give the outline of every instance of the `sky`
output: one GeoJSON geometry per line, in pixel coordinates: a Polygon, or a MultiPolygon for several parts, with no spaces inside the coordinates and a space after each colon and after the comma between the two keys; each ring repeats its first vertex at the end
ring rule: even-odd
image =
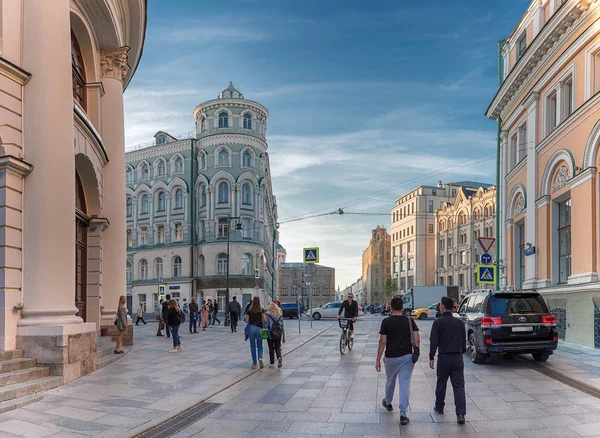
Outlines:
{"type": "Polygon", "coordinates": [[[231,82],[248,98],[264,104],[270,112],[267,133],[274,193],[277,199],[281,243],[286,249],[288,263],[301,261],[303,247],[320,247],[320,263],[336,268],[336,284],[343,289],[361,276],[362,254],[369,244],[372,229],[379,225],[390,229],[390,213],[396,199],[424,184],[466,180],[495,183],[495,123],[483,115],[497,88],[497,41],[509,36],[531,1],[522,0],[433,2],[330,0],[230,0],[226,2],[189,0],[153,0],[148,2],[148,23],[143,55],[135,75],[125,93],[126,146],[149,142],[159,129],[177,135],[194,132],[193,107],[213,98],[231,82]],[[346,213],[370,213],[320,216],[288,223],[294,218],[335,211],[342,206],[346,213]]]}

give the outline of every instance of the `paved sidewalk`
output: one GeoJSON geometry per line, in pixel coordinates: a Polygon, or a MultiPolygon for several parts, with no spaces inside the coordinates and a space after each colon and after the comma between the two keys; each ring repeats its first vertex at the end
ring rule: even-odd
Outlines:
{"type": "MultiPolygon", "coordinates": [[[[149,427],[157,422],[173,416],[256,371],[250,368],[251,363],[249,343],[244,341],[243,322],[238,327],[238,333],[232,334],[228,327],[215,326],[194,335],[190,334],[185,323],[181,328],[183,350],[173,354],[168,353],[172,346],[172,339],[156,337],[156,322],[145,325],[135,326],[135,347],[118,361],[90,375],[45,393],[42,401],[0,415],[0,438],[20,436],[33,438],[51,436],[64,438],[88,436],[113,437],[130,436],[133,429],[149,427]]],[[[302,335],[298,335],[298,320],[286,321],[287,342],[284,346],[284,354],[304,343],[321,331],[333,325],[333,322],[315,322],[311,330],[309,322],[302,322],[302,335]]],[[[266,358],[268,358],[268,350],[264,342],[266,358]]]]}

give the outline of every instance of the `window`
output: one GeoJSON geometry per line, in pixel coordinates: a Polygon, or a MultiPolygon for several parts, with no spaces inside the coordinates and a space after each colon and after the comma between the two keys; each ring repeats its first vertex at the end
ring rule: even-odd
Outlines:
{"type": "Polygon", "coordinates": [[[163,262],[162,258],[156,258],[154,261],[154,278],[157,279],[162,279],[163,277],[163,262]]]}
{"type": "Polygon", "coordinates": [[[414,241],[410,241],[408,244],[408,252],[413,252],[414,250],[414,241]]]}
{"type": "Polygon", "coordinates": [[[440,276],[438,281],[438,285],[442,285],[443,287],[444,283],[444,277],[440,276]]]}
{"type": "Polygon", "coordinates": [[[219,152],[218,157],[218,166],[229,166],[229,154],[227,150],[225,149],[223,149],[219,152]]]}
{"type": "Polygon", "coordinates": [[[172,269],[173,277],[177,278],[182,276],[182,261],[180,256],[176,256],[173,258],[172,265],[172,269]]]}
{"type": "Polygon", "coordinates": [[[466,251],[462,251],[460,252],[461,264],[466,265],[467,263],[467,253],[466,251]]]}
{"type": "Polygon", "coordinates": [[[252,119],[250,115],[251,114],[244,114],[243,119],[243,128],[246,129],[252,129],[252,119]]]}
{"type": "Polygon", "coordinates": [[[517,162],[518,144],[518,138],[516,134],[511,137],[510,142],[510,149],[509,166],[509,170],[511,170],[515,167],[517,162]]]}
{"type": "Polygon", "coordinates": [[[414,226],[411,226],[411,229],[410,234],[413,235],[414,233],[414,226]]]}
{"type": "Polygon", "coordinates": [[[527,124],[525,123],[519,127],[519,147],[517,157],[517,163],[523,159],[527,156],[528,145],[527,138],[527,124]]]}
{"type": "Polygon", "coordinates": [[[325,296],[329,296],[330,292],[329,294],[329,287],[327,286],[323,286],[322,289],[322,295],[325,296]]]}
{"type": "Polygon", "coordinates": [[[252,224],[251,219],[246,218],[242,218],[242,234],[243,238],[248,239],[252,238],[252,224]]]}
{"type": "Polygon", "coordinates": [[[444,268],[445,267],[444,262],[444,257],[442,254],[440,257],[440,268],[444,268]]]}
{"type": "Polygon", "coordinates": [[[174,172],[177,173],[183,173],[184,171],[184,167],[183,160],[181,156],[179,156],[175,159],[174,166],[174,172]]]}
{"type": "Polygon", "coordinates": [[[448,277],[447,285],[449,286],[453,286],[453,278],[450,274],[448,277]]]}
{"type": "Polygon", "coordinates": [[[165,136],[161,136],[156,138],[156,144],[158,145],[162,144],[166,144],[167,142],[167,138],[165,136]]]}
{"type": "Polygon", "coordinates": [[[205,158],[203,153],[200,153],[198,156],[198,169],[203,170],[205,166],[205,158]]]}
{"type": "Polygon", "coordinates": [[[179,224],[175,224],[175,233],[174,240],[175,242],[179,242],[183,241],[183,228],[181,223],[177,223],[179,224]]]}
{"type": "Polygon", "coordinates": [[[128,197],[126,203],[126,211],[127,217],[131,217],[133,215],[132,206],[132,202],[133,202],[131,197],[128,197]]]}
{"type": "Polygon", "coordinates": [[[165,243],[165,228],[163,225],[159,225],[157,228],[157,243],[165,243]]]}
{"type": "Polygon", "coordinates": [[[133,171],[131,167],[127,167],[126,172],[126,182],[128,183],[132,183],[133,181],[133,171]]]}
{"type": "Polygon", "coordinates": [[[148,214],[149,208],[149,200],[148,195],[144,194],[141,199],[141,214],[148,214]]]}
{"type": "Polygon", "coordinates": [[[429,200],[428,203],[428,211],[429,213],[433,213],[433,205],[434,205],[432,200],[429,200]]]}
{"type": "Polygon", "coordinates": [[[219,128],[228,128],[229,126],[229,118],[228,113],[224,112],[223,112],[219,114],[218,119],[219,128]]]}
{"type": "Polygon", "coordinates": [[[139,178],[142,179],[149,179],[149,167],[147,163],[142,163],[142,164],[139,171],[139,178]]]}
{"type": "Polygon", "coordinates": [[[158,212],[164,212],[165,210],[165,203],[166,197],[165,192],[160,192],[158,196],[157,209],[158,212]]]}
{"type": "Polygon", "coordinates": [[[183,207],[183,193],[182,189],[177,189],[175,192],[175,208],[178,209],[182,209],[183,207]]]}
{"type": "Polygon", "coordinates": [[[456,189],[452,189],[452,197],[456,197],[457,193],[457,190],[456,189]]]}
{"type": "Polygon", "coordinates": [[[221,238],[227,237],[228,231],[228,219],[226,218],[219,218],[218,221],[218,237],[221,238]]]}
{"type": "Polygon", "coordinates": [[[242,166],[247,167],[252,167],[252,156],[248,150],[247,150],[243,152],[242,157],[242,166]]]}
{"type": "Polygon", "coordinates": [[[253,270],[252,260],[252,256],[249,254],[243,254],[242,257],[242,275],[253,275],[252,269],[253,270]]]}
{"type": "Polygon", "coordinates": [[[555,91],[547,99],[547,113],[548,111],[547,118],[548,127],[547,134],[549,134],[557,125],[557,96],[555,91]]]}
{"type": "Polygon", "coordinates": [[[141,259],[139,263],[139,279],[142,280],[147,280],[148,274],[148,264],[147,260],[143,259],[141,259]]]}
{"type": "Polygon", "coordinates": [[[218,203],[221,204],[227,204],[229,201],[229,184],[226,182],[221,182],[218,187],[218,203]]]}
{"type": "Polygon", "coordinates": [[[564,104],[564,118],[568,118],[572,114],[573,110],[573,81],[571,77],[564,82],[563,89],[563,93],[565,101],[564,104]]]}
{"type": "Polygon", "coordinates": [[[432,189],[432,194],[433,196],[437,196],[437,191],[436,189],[432,189]]]}
{"type": "Polygon", "coordinates": [[[143,246],[147,245],[147,229],[146,227],[142,227],[141,229],[140,227],[140,236],[139,243],[142,247],[143,246]]]}
{"type": "Polygon", "coordinates": [[[249,183],[244,183],[242,186],[242,204],[245,205],[251,205],[252,203],[252,198],[251,187],[249,183]]]}
{"type": "Polygon", "coordinates": [[[526,31],[523,31],[516,44],[516,59],[517,61],[522,57],[526,50],[527,46],[526,35],[526,31]]]}
{"type": "Polygon", "coordinates": [[[146,294],[139,294],[138,297],[138,308],[141,307],[143,312],[146,312],[146,303],[147,305],[146,298],[146,294]]]}
{"type": "Polygon", "coordinates": [[[559,226],[558,230],[559,248],[559,283],[562,284],[567,283],[568,278],[571,274],[571,198],[558,204],[559,214],[559,226]]]}
{"type": "Polygon", "coordinates": [[[410,270],[414,269],[414,258],[409,258],[408,261],[408,270],[410,270]]]}
{"type": "Polygon", "coordinates": [[[288,294],[288,288],[285,286],[281,288],[281,295],[283,296],[287,296],[288,294]]]}
{"type": "Polygon", "coordinates": [[[312,286],[312,295],[314,296],[318,296],[320,291],[318,286],[314,286],[313,288],[312,286]]]}
{"type": "Polygon", "coordinates": [[[200,206],[202,207],[206,207],[207,199],[206,187],[205,185],[201,185],[200,190],[200,206]]]}
{"type": "Polygon", "coordinates": [[[227,255],[222,253],[218,255],[217,260],[217,275],[220,276],[224,276],[226,275],[227,267],[227,255]]]}
{"type": "Polygon", "coordinates": [[[130,282],[131,280],[132,282],[132,262],[129,260],[127,260],[126,263],[126,281],[130,282]]]}
{"type": "Polygon", "coordinates": [[[127,245],[128,247],[132,247],[133,246],[132,235],[132,231],[133,230],[129,229],[127,231],[127,245]]]}
{"type": "Polygon", "coordinates": [[[205,257],[202,255],[199,256],[198,268],[199,276],[203,277],[204,275],[205,277],[205,257]]]}
{"type": "Polygon", "coordinates": [[[464,287],[465,285],[464,278],[464,274],[459,274],[459,285],[460,287],[464,287]]]}
{"type": "Polygon", "coordinates": [[[157,168],[157,176],[162,176],[166,175],[166,163],[163,159],[159,159],[158,161],[157,168]]]}
{"type": "Polygon", "coordinates": [[[77,40],[74,34],[71,32],[71,47],[72,69],[72,88],[73,96],[82,108],[86,109],[86,82],[85,71],[82,54],[77,40]]]}

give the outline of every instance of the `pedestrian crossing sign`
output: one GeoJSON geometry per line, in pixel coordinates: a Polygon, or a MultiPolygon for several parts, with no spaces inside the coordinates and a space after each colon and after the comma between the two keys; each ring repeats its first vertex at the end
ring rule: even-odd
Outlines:
{"type": "Polygon", "coordinates": [[[487,264],[477,264],[477,282],[480,284],[495,284],[496,276],[496,266],[487,264]]]}
{"type": "Polygon", "coordinates": [[[314,264],[319,262],[319,250],[318,246],[313,248],[304,248],[303,251],[303,260],[304,264],[314,264]]]}
{"type": "Polygon", "coordinates": [[[161,297],[165,296],[166,292],[166,285],[159,285],[158,288],[158,295],[161,297]]]}

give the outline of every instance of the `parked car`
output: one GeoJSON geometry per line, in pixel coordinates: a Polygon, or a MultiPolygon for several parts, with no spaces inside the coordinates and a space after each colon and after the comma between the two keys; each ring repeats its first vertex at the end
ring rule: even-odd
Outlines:
{"type": "Polygon", "coordinates": [[[298,312],[298,306],[300,306],[300,316],[304,310],[302,304],[298,305],[298,303],[282,303],[281,306],[284,318],[298,318],[299,313],[298,312]]]}
{"type": "Polygon", "coordinates": [[[332,302],[328,303],[321,307],[312,309],[307,311],[307,314],[312,316],[316,321],[322,318],[336,318],[342,304],[341,300],[337,302],[332,302]]]}
{"type": "Polygon", "coordinates": [[[440,316],[439,307],[439,303],[435,303],[427,308],[420,308],[414,309],[411,313],[412,318],[417,318],[421,320],[424,320],[428,318],[435,318],[440,316]]]}
{"type": "Polygon", "coordinates": [[[484,363],[491,353],[526,354],[532,354],[535,361],[546,361],[557,347],[558,341],[558,333],[556,325],[556,317],[551,314],[545,301],[539,293],[533,292],[515,292],[511,293],[499,292],[480,292],[471,294],[464,298],[459,308],[459,316],[466,324],[467,344],[471,359],[475,363],[484,363]]]}

